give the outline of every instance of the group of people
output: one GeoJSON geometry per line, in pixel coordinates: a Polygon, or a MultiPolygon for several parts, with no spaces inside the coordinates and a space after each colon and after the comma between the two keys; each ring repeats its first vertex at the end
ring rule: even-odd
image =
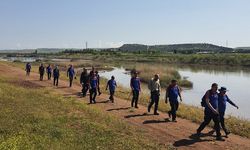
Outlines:
{"type": "MultiPolygon", "coordinates": [[[[214,124],[214,129],[216,133],[216,140],[223,140],[220,132],[221,126],[224,131],[227,137],[230,133],[227,129],[225,125],[225,119],[224,119],[226,108],[226,103],[228,102],[232,105],[238,109],[239,107],[234,103],[230,100],[226,93],[227,91],[226,87],[221,87],[218,92],[218,83],[213,83],[210,90],[206,91],[205,95],[202,98],[201,104],[204,109],[204,120],[199,127],[196,134],[198,136],[200,136],[203,129],[213,120],[214,124]]],[[[100,77],[97,70],[93,66],[91,70],[88,74],[87,68],[83,68],[83,71],[80,76],[80,83],[82,86],[82,94],[84,98],[89,90],[89,103],[96,103],[96,98],[97,94],[101,95],[100,86],[100,77]]],[[[171,108],[168,112],[168,116],[173,122],[177,122],[176,119],[176,115],[179,105],[179,100],[182,101],[181,89],[178,85],[177,80],[172,80],[168,87],[166,89],[165,99],[165,103],[169,103],[171,108]]],[[[159,74],[155,74],[153,78],[148,82],[148,88],[150,91],[150,101],[148,105],[147,111],[150,113],[152,107],[154,104],[154,115],[159,115],[158,111],[158,107],[160,98],[161,91],[160,78],[159,74]]],[[[132,96],[131,103],[131,107],[138,108],[138,104],[139,98],[141,91],[141,83],[138,71],[131,71],[131,77],[130,84],[132,96]]],[[[117,86],[117,84],[114,76],[111,76],[106,85],[106,90],[110,89],[109,90],[110,95],[109,100],[114,104],[114,96],[117,86]]],[[[69,85],[71,88],[73,81],[74,77],[76,80],[76,74],[72,64],[70,65],[67,71],[67,76],[69,79],[69,85]]],[[[53,70],[54,86],[58,86],[59,72],[58,65],[53,70]]],[[[40,79],[42,82],[45,71],[43,64],[41,64],[39,68],[40,79]]],[[[48,75],[48,80],[51,80],[52,69],[51,65],[46,66],[46,71],[48,75]]],[[[29,76],[31,69],[31,64],[27,62],[26,67],[26,75],[29,76]]]]}

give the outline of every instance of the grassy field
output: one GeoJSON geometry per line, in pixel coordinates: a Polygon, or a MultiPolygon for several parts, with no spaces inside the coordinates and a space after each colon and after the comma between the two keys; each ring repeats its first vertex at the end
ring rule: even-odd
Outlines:
{"type": "Polygon", "coordinates": [[[163,148],[143,136],[143,131],[134,128],[126,124],[125,122],[118,119],[113,116],[105,115],[99,110],[77,101],[71,98],[64,98],[49,91],[48,89],[33,85],[28,85],[15,80],[16,79],[8,79],[0,75],[0,127],[0,150],[19,149],[110,149],[111,146],[114,149],[159,149],[163,148]]]}

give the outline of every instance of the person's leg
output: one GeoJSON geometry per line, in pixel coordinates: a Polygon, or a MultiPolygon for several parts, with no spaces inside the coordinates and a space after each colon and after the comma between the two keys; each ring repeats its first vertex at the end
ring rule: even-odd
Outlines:
{"type": "MultiPolygon", "coordinates": [[[[210,123],[211,119],[212,119],[211,114],[207,113],[205,113],[204,118],[204,120],[201,124],[197,130],[198,135],[200,133],[201,133],[202,130],[210,123]]],[[[211,111],[211,113],[212,113],[212,112],[211,111]]]]}
{"type": "Polygon", "coordinates": [[[155,97],[155,101],[154,114],[158,114],[158,108],[159,100],[159,96],[157,92],[154,97],[155,97]]]}
{"type": "Polygon", "coordinates": [[[89,90],[90,94],[90,98],[89,96],[90,100],[90,103],[92,103],[92,99],[93,91],[92,89],[89,90]]]}
{"type": "Polygon", "coordinates": [[[94,89],[93,90],[93,94],[94,94],[93,98],[93,102],[96,103],[97,90],[96,88],[94,89]]]}
{"type": "Polygon", "coordinates": [[[215,125],[214,126],[215,128],[217,140],[219,138],[221,138],[220,127],[219,115],[215,115],[213,114],[212,118],[214,122],[215,125]]]}
{"type": "Polygon", "coordinates": [[[138,104],[139,96],[139,91],[136,91],[135,106],[135,108],[138,108],[138,104]]]}
{"type": "Polygon", "coordinates": [[[175,121],[176,121],[176,113],[178,109],[179,104],[178,101],[177,102],[173,102],[173,106],[172,115],[172,120],[175,121]]]}
{"type": "Polygon", "coordinates": [[[220,120],[219,121],[221,125],[221,126],[224,131],[227,137],[227,135],[231,133],[227,130],[227,129],[225,125],[225,121],[224,117],[225,113],[221,112],[220,113],[220,119],[219,117],[220,120]]]}
{"type": "Polygon", "coordinates": [[[70,87],[72,87],[73,77],[69,77],[70,87]]]}
{"type": "Polygon", "coordinates": [[[148,106],[148,112],[150,112],[151,108],[155,102],[154,94],[151,92],[151,97],[149,98],[151,98],[150,102],[148,106]]]}
{"type": "Polygon", "coordinates": [[[54,87],[56,82],[56,77],[54,77],[53,82],[54,87]]]}
{"type": "Polygon", "coordinates": [[[110,99],[112,102],[113,104],[114,102],[114,91],[110,91],[110,99]]]}
{"type": "Polygon", "coordinates": [[[56,86],[58,86],[59,78],[58,76],[56,79],[56,86]]]}
{"type": "Polygon", "coordinates": [[[98,94],[101,95],[102,94],[100,90],[100,86],[98,84],[98,94]]]}
{"type": "Polygon", "coordinates": [[[134,105],[135,97],[136,92],[135,94],[135,90],[133,90],[132,93],[133,94],[131,102],[131,107],[135,106],[134,105]]]}

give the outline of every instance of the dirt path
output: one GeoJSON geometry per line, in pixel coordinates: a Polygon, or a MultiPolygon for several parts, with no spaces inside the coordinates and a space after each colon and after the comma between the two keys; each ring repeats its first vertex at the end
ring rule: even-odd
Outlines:
{"type": "MultiPolygon", "coordinates": [[[[97,97],[97,104],[90,105],[99,108],[105,113],[114,115],[124,120],[130,124],[142,129],[145,131],[146,135],[162,144],[166,144],[167,145],[171,144],[180,149],[221,149],[243,149],[245,150],[250,149],[250,139],[244,138],[236,135],[232,135],[223,142],[214,140],[215,138],[213,135],[205,134],[200,139],[194,138],[191,135],[196,132],[198,125],[188,120],[178,118],[178,123],[169,122],[165,113],[160,112],[160,116],[155,116],[151,114],[147,114],[146,111],[147,110],[145,106],[139,105],[139,109],[130,109],[130,102],[122,99],[116,98],[114,104],[107,102],[108,95],[102,95],[97,97]]],[[[80,100],[84,103],[88,103],[88,98],[83,98],[79,97],[80,86],[75,84],[72,88],[68,88],[68,82],[60,80],[58,89],[52,86],[52,81],[38,81],[38,74],[32,73],[30,77],[26,77],[24,70],[17,68],[13,67],[0,63],[0,73],[8,76],[15,77],[20,80],[16,84],[31,87],[47,87],[64,96],[68,96],[75,97],[80,100]]],[[[207,133],[210,129],[206,129],[203,133],[207,133]]]]}

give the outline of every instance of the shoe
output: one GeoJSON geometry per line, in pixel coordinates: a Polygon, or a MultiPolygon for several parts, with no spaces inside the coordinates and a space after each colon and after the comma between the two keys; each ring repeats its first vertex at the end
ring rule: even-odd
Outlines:
{"type": "Polygon", "coordinates": [[[228,138],[228,135],[232,132],[229,131],[225,132],[226,136],[224,137],[228,138]]]}
{"type": "Polygon", "coordinates": [[[217,139],[215,140],[220,141],[226,141],[220,136],[219,136],[215,138],[217,139]]]}
{"type": "Polygon", "coordinates": [[[150,113],[150,108],[148,106],[148,113],[150,113]]]}
{"type": "Polygon", "coordinates": [[[175,119],[173,120],[171,121],[173,122],[177,122],[177,120],[175,119]]]}
{"type": "Polygon", "coordinates": [[[140,107],[136,106],[134,107],[138,109],[140,107]]]}
{"type": "Polygon", "coordinates": [[[169,110],[168,115],[170,119],[172,116],[171,112],[169,110]]]}
{"type": "Polygon", "coordinates": [[[159,115],[159,113],[155,112],[154,115],[159,115]]]}

